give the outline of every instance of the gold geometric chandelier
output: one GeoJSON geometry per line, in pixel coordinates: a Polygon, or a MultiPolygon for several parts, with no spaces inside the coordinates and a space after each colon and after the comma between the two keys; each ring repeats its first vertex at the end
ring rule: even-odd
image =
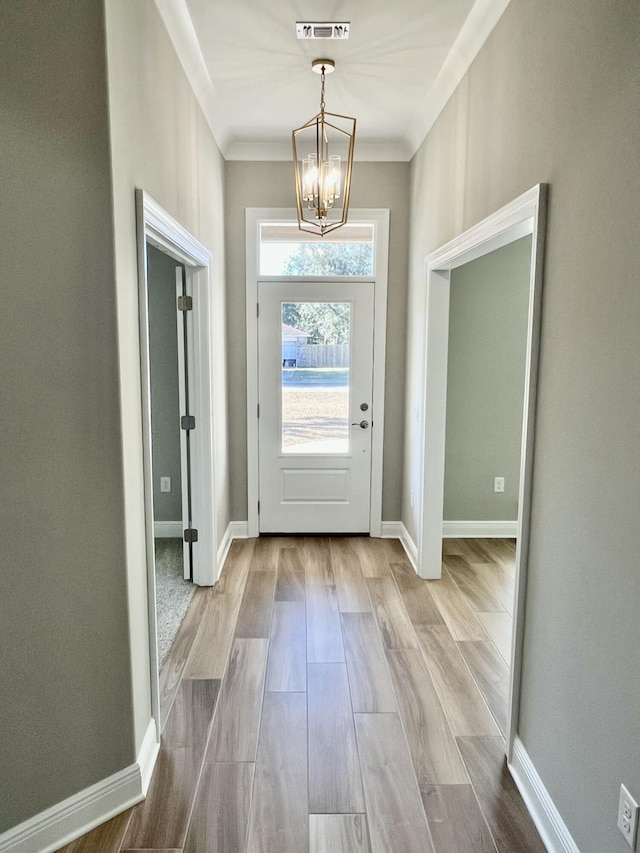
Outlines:
{"type": "Polygon", "coordinates": [[[334,71],[335,63],[329,59],[317,59],[312,62],[312,70],[321,75],[321,89],[320,112],[301,127],[292,132],[293,157],[295,176],[298,223],[300,230],[324,236],[347,222],[353,163],[356,119],[341,115],[325,112],[325,75],[334,71]]]}

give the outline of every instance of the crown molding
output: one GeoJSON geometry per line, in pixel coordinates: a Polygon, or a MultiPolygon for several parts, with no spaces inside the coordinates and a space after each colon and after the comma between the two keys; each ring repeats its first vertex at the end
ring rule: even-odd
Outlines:
{"type": "MultiPolygon", "coordinates": [[[[223,152],[226,161],[292,161],[292,149],[289,140],[274,142],[236,142],[229,145],[223,152]]],[[[360,142],[356,140],[354,158],[355,162],[369,162],[392,161],[408,162],[412,156],[409,146],[402,140],[377,143],[360,142]]]]}
{"type": "Polygon", "coordinates": [[[509,4],[511,0],[476,0],[441,69],[422,103],[416,110],[416,117],[408,130],[407,141],[413,156],[421,145],[496,25],[509,4]]]}
{"type": "Polygon", "coordinates": [[[222,126],[217,118],[215,88],[210,76],[186,1],[187,0],[154,0],[161,18],[198,103],[203,111],[204,116],[218,146],[222,150],[225,139],[225,134],[222,126]]]}
{"type": "MultiPolygon", "coordinates": [[[[362,162],[385,161],[410,161],[422,143],[507,7],[511,0],[476,0],[440,71],[422,103],[417,105],[416,116],[403,139],[387,142],[361,142],[356,145],[355,159],[362,162]]],[[[189,11],[186,0],[154,0],[174,48],[217,144],[225,160],[283,161],[291,159],[291,149],[288,140],[279,142],[232,142],[218,115],[214,83],[211,79],[189,11]]]]}

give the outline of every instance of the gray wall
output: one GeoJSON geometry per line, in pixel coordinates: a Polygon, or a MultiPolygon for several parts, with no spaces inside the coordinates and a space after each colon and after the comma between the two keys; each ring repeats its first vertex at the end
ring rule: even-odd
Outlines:
{"type": "Polygon", "coordinates": [[[223,164],[218,148],[191,91],[152,0],[25,0],[3,4],[0,32],[0,232],[3,236],[3,304],[0,339],[3,502],[1,506],[3,593],[0,597],[0,738],[1,748],[0,833],[134,763],[151,721],[148,639],[134,188],[140,185],[213,251],[214,260],[212,326],[214,338],[215,490],[218,529],[223,534],[228,522],[223,196],[223,164]]]}
{"type": "Polygon", "coordinates": [[[155,521],[182,521],[181,491],[180,420],[178,364],[175,260],[149,244],[147,251],[149,327],[153,457],[153,500],[155,521]],[[163,493],[160,489],[160,479],[163,475],[171,477],[171,492],[163,493]]]}
{"type": "Polygon", "coordinates": [[[150,196],[211,251],[213,259],[210,314],[214,448],[214,505],[218,547],[229,522],[229,485],[226,375],[223,159],[183,71],[153,0],[108,0],[106,10],[116,272],[121,395],[123,415],[121,424],[126,518],[127,590],[130,611],[135,743],[139,750],[150,722],[150,708],[144,496],[138,304],[137,252],[134,190],[142,187],[150,196]]]}
{"type": "MultiPolygon", "coordinates": [[[[228,337],[236,343],[228,367],[230,430],[230,466],[234,474],[231,486],[231,516],[237,520],[247,520],[246,357],[245,292],[246,288],[245,241],[245,208],[250,207],[296,207],[292,164],[284,162],[227,162],[226,167],[227,279],[228,337]]],[[[390,243],[389,262],[385,407],[385,439],[383,481],[383,520],[399,520],[401,503],[403,436],[403,408],[408,240],[409,165],[405,163],[355,163],[351,194],[351,208],[390,208],[390,243]]]]}
{"type": "Polygon", "coordinates": [[[3,4],[0,33],[0,165],[3,296],[0,323],[2,486],[0,556],[3,577],[0,599],[0,765],[0,832],[128,765],[134,760],[128,634],[116,309],[103,8],[102,0],[26,0],[3,4]]]}
{"type": "MultiPolygon", "coordinates": [[[[518,727],[522,741],[582,853],[625,853],[629,848],[615,826],[620,781],[640,797],[640,585],[638,559],[640,552],[638,426],[640,422],[640,243],[639,73],[640,17],[636,0],[602,3],[597,0],[513,0],[412,163],[412,207],[407,400],[408,413],[420,398],[420,351],[424,256],[541,180],[551,183],[544,289],[529,572],[526,607],[521,713],[518,727]]],[[[407,419],[403,521],[415,532],[409,498],[418,429],[407,419]]]]}
{"type": "Polygon", "coordinates": [[[444,520],[513,520],[517,518],[530,271],[531,259],[531,237],[525,237],[452,271],[450,285],[449,340],[447,378],[444,505],[444,520]],[[494,476],[505,477],[505,493],[494,493],[494,476]]]}

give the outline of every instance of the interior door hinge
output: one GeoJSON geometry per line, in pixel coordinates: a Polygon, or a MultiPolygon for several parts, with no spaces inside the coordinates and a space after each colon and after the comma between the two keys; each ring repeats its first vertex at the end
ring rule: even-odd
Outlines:
{"type": "Polygon", "coordinates": [[[258,402],[257,407],[257,418],[260,418],[260,405],[258,402]]]}
{"type": "Polygon", "coordinates": [[[188,528],[184,530],[184,541],[187,543],[193,543],[198,541],[198,530],[195,528],[188,528]]]}
{"type": "Polygon", "coordinates": [[[258,501],[258,514],[260,514],[260,501],[258,501]]]}
{"type": "Polygon", "coordinates": [[[190,415],[186,415],[181,417],[180,425],[182,430],[191,430],[195,429],[196,423],[195,416],[190,415]]]}
{"type": "Polygon", "coordinates": [[[256,316],[258,319],[259,315],[259,303],[257,303],[256,306],[256,316]]]}
{"type": "Polygon", "coordinates": [[[183,311],[189,311],[193,309],[193,301],[191,296],[178,296],[178,310],[183,311]]]}

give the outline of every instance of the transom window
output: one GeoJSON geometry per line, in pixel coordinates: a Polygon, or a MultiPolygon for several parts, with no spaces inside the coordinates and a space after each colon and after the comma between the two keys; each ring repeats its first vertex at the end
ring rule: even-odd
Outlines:
{"type": "Polygon", "coordinates": [[[264,276],[293,277],[313,276],[326,278],[350,276],[369,277],[374,276],[374,223],[359,223],[347,224],[323,238],[299,230],[296,223],[284,223],[270,222],[260,224],[259,274],[264,276]]]}

